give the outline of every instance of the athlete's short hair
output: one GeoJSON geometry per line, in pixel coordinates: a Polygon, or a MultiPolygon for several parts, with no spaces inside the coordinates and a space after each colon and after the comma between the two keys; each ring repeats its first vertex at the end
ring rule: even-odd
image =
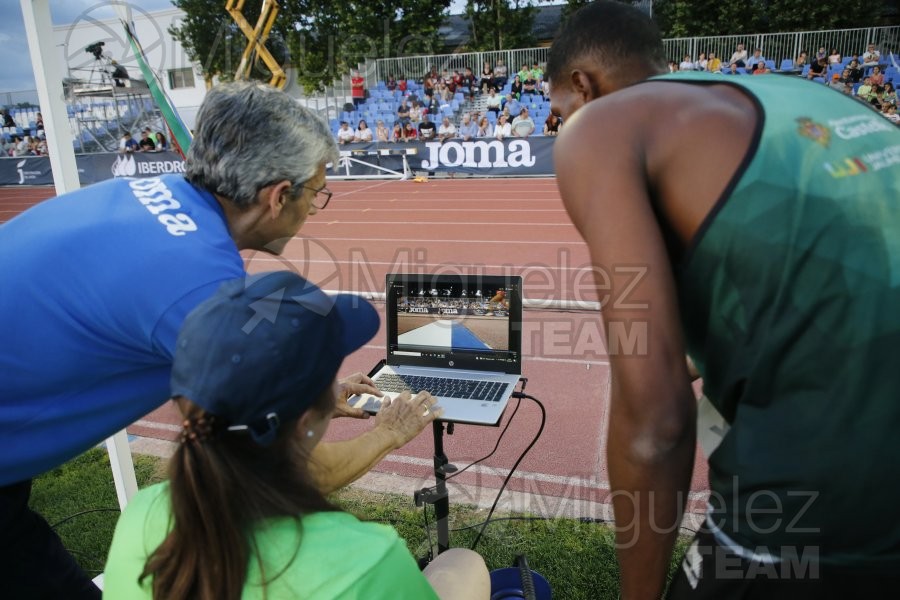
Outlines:
{"type": "Polygon", "coordinates": [[[546,78],[552,83],[561,84],[572,69],[578,62],[586,59],[598,62],[611,69],[633,65],[647,65],[656,68],[665,68],[666,60],[659,30],[649,17],[637,8],[618,2],[603,0],[586,6],[573,15],[558,35],[549,52],[545,73],[546,78]]]}

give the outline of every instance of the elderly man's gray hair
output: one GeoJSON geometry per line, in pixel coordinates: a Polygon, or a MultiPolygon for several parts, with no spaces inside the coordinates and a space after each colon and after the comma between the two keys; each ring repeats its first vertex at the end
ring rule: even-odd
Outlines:
{"type": "Polygon", "coordinates": [[[338,154],[336,144],[326,123],[314,113],[302,106],[284,92],[264,84],[253,82],[235,82],[217,86],[209,91],[198,112],[195,133],[186,161],[186,178],[194,184],[222,196],[242,208],[251,207],[260,188],[285,180],[298,186],[311,179],[323,163],[337,160],[338,154]]]}

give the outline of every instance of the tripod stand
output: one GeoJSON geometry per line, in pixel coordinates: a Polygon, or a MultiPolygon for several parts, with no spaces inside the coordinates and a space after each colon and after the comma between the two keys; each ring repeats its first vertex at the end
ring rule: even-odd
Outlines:
{"type": "MultiPolygon", "coordinates": [[[[446,485],[447,474],[455,472],[457,468],[450,463],[444,451],[443,442],[445,424],[435,420],[432,424],[434,447],[434,454],[433,461],[436,484],[433,488],[425,488],[414,493],[415,506],[430,504],[434,506],[437,530],[437,541],[438,555],[450,548],[449,534],[449,496],[446,485]]],[[[448,422],[446,426],[447,435],[452,435],[454,430],[454,422],[448,422]]]]}

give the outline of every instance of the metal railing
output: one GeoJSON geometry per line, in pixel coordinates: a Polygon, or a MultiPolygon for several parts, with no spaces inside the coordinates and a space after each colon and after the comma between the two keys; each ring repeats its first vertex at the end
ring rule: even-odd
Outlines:
{"type": "Polygon", "coordinates": [[[679,63],[686,54],[696,61],[699,54],[713,52],[726,63],[739,44],[743,44],[749,55],[757,48],[761,49],[763,56],[779,63],[784,59],[794,59],[803,51],[808,52],[810,56],[814,56],[819,48],[824,47],[827,53],[836,48],[843,58],[863,54],[869,43],[874,43],[884,57],[891,52],[897,53],[900,48],[900,26],[881,27],[805,32],[736,35],[709,37],[677,38],[663,40],[666,58],[679,63]]]}
{"type": "MultiPolygon", "coordinates": [[[[687,54],[695,61],[699,54],[713,52],[726,62],[740,42],[750,54],[756,48],[760,48],[764,57],[779,62],[784,59],[794,59],[804,50],[813,55],[822,46],[828,52],[835,47],[843,56],[862,55],[869,43],[874,43],[883,55],[900,50],[900,26],[888,26],[850,29],[803,32],[737,35],[664,39],[663,43],[667,59],[679,62],[687,54]]],[[[385,81],[391,74],[419,80],[433,65],[439,71],[470,67],[478,77],[484,62],[489,62],[493,66],[502,58],[511,75],[524,64],[530,65],[536,61],[542,64],[546,62],[548,47],[538,47],[525,49],[389,58],[370,61],[362,71],[366,74],[367,86],[372,87],[379,81],[385,81]]]]}

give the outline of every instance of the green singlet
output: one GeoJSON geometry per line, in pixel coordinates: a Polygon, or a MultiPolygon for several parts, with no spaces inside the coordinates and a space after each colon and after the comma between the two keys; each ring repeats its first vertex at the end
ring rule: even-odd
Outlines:
{"type": "MultiPolygon", "coordinates": [[[[786,75],[726,76],[684,72],[653,79],[700,85],[727,84],[741,89],[755,103],[758,128],[744,159],[676,269],[680,309],[688,351],[704,378],[704,392],[732,426],[710,459],[710,520],[718,540],[762,561],[818,561],[827,565],[896,573],[900,565],[900,200],[900,129],[860,102],[824,86],[786,75]]],[[[693,149],[702,162],[702,147],[693,149]]]]}

